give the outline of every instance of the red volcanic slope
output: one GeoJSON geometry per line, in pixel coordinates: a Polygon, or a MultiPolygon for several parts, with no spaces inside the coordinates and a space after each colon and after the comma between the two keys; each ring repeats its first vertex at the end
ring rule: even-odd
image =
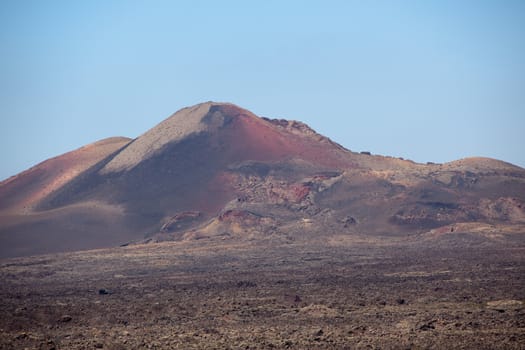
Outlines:
{"type": "Polygon", "coordinates": [[[232,122],[220,136],[226,142],[230,142],[230,160],[279,161],[293,159],[302,159],[323,166],[337,168],[346,168],[354,165],[347,156],[347,152],[344,148],[313,132],[309,135],[301,132],[296,128],[298,124],[291,123],[289,128],[284,127],[278,123],[273,123],[269,120],[258,118],[252,113],[232,105],[220,105],[218,110],[226,115],[235,116],[232,122]]]}
{"type": "Polygon", "coordinates": [[[105,158],[121,149],[131,141],[131,139],[122,137],[113,137],[96,142],[82,147],[78,149],[45,161],[17,175],[0,182],[0,213],[27,213],[31,211],[36,204],[50,194],[105,158]]]}

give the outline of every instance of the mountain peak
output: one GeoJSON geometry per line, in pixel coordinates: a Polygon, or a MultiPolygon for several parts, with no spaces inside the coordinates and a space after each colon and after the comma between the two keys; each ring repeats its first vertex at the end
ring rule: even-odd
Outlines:
{"type": "Polygon", "coordinates": [[[128,147],[120,153],[105,166],[101,171],[102,174],[129,170],[134,167],[143,160],[149,158],[157,153],[167,144],[178,142],[189,136],[198,134],[204,132],[211,132],[223,126],[234,116],[242,114],[251,114],[251,113],[232,104],[226,103],[218,103],[210,101],[181,109],[130,143],[128,147]]]}
{"type": "MultiPolygon", "coordinates": [[[[99,173],[103,174],[116,173],[133,169],[140,163],[160,153],[164,148],[202,134],[215,134],[220,130],[229,130],[223,137],[231,139],[219,141],[229,144],[231,150],[235,149],[239,152],[252,151],[251,155],[260,156],[267,159],[282,159],[287,152],[302,153],[308,158],[308,149],[317,158],[333,160],[331,156],[325,157],[318,157],[319,146],[314,145],[320,141],[328,141],[328,139],[318,134],[302,122],[277,119],[260,118],[249,111],[230,103],[219,103],[210,101],[181,109],[133,141],[121,152],[110,161],[99,173]]],[[[332,144],[342,151],[344,150],[341,146],[332,144]]]]}

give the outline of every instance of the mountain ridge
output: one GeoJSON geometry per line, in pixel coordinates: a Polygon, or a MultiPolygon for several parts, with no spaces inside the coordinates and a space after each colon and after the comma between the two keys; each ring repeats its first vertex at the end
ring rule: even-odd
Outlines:
{"type": "Polygon", "coordinates": [[[95,248],[138,241],[214,239],[244,240],[248,239],[305,240],[348,235],[362,235],[372,237],[400,237],[407,234],[421,233],[466,222],[503,227],[525,224],[525,169],[491,158],[468,158],[442,164],[423,164],[392,157],[353,152],[319,134],[302,122],[258,117],[249,111],[230,103],[207,102],[181,109],[135,139],[111,138],[97,142],[40,163],[30,169],[0,183],[0,256],[37,253],[95,248]]]}

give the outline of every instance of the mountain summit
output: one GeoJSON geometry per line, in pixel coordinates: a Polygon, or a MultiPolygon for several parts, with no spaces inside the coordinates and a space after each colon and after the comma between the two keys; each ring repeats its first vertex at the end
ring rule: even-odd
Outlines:
{"type": "MultiPolygon", "coordinates": [[[[332,156],[328,155],[326,149],[311,141],[311,136],[317,136],[318,140],[323,139],[305,125],[297,122],[274,122],[259,118],[250,112],[231,104],[220,104],[209,102],[180,110],[130,143],[128,147],[117,155],[100,171],[105,174],[131,170],[141,163],[161,154],[173,145],[200,140],[207,142],[211,151],[219,151],[226,162],[245,159],[258,160],[277,160],[295,156],[310,159],[317,157],[319,162],[339,162],[332,156]],[[303,152],[309,150],[314,153],[303,152]]],[[[200,146],[195,144],[196,148],[200,146]]]]}
{"type": "Polygon", "coordinates": [[[46,161],[0,183],[0,257],[14,256],[105,247],[136,242],[168,240],[276,240],[280,242],[294,240],[343,240],[353,236],[363,239],[398,239],[408,236],[431,240],[446,234],[474,232],[488,239],[490,232],[500,235],[510,234],[525,224],[525,170],[507,163],[487,158],[471,158],[444,164],[420,164],[396,158],[351,152],[316,132],[301,122],[261,118],[233,104],[208,102],[180,110],[136,139],[114,138],[100,141],[46,161]]]}

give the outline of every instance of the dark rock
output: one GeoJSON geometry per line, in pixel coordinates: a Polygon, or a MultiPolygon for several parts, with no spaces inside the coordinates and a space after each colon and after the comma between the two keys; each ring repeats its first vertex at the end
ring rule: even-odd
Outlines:
{"type": "Polygon", "coordinates": [[[257,286],[258,285],[254,282],[250,281],[240,281],[238,282],[237,283],[237,287],[240,288],[253,288],[257,286]]]}
{"type": "Polygon", "coordinates": [[[98,294],[101,295],[108,295],[112,293],[108,290],[103,288],[101,289],[99,289],[98,294]]]}
{"type": "Polygon", "coordinates": [[[46,343],[42,342],[40,345],[40,349],[43,350],[56,350],[56,346],[54,342],[52,340],[48,340],[46,343]]]}
{"type": "Polygon", "coordinates": [[[71,321],[72,319],[72,317],[68,315],[64,315],[60,317],[59,322],[61,322],[66,323],[71,321]]]}
{"type": "Polygon", "coordinates": [[[429,322],[428,322],[420,326],[419,328],[421,331],[425,331],[434,330],[435,328],[434,324],[436,321],[434,320],[429,322]]]}
{"type": "Polygon", "coordinates": [[[344,225],[345,228],[351,225],[355,225],[357,222],[355,218],[351,216],[346,216],[346,217],[341,220],[341,221],[344,225]]]}
{"type": "Polygon", "coordinates": [[[23,332],[19,334],[15,337],[18,340],[20,340],[28,338],[28,337],[27,333],[23,332]]]}

